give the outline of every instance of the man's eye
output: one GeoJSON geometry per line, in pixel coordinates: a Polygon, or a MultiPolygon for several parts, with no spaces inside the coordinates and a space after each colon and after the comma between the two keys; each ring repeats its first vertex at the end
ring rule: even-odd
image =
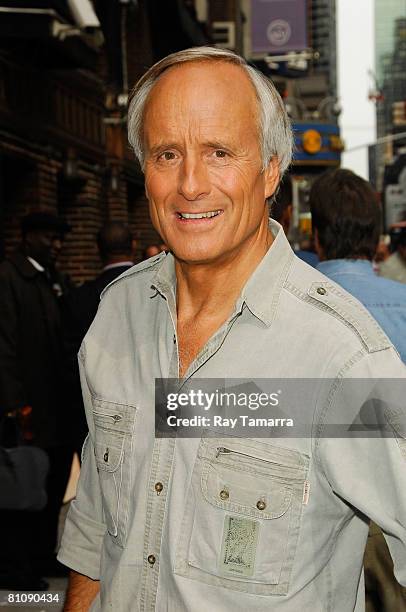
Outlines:
{"type": "Polygon", "coordinates": [[[222,150],[216,150],[215,152],[215,156],[222,159],[226,157],[227,155],[226,151],[222,150]]]}
{"type": "Polygon", "coordinates": [[[174,159],[175,159],[175,155],[173,152],[169,151],[165,151],[159,155],[158,159],[164,161],[170,161],[174,159]]]}

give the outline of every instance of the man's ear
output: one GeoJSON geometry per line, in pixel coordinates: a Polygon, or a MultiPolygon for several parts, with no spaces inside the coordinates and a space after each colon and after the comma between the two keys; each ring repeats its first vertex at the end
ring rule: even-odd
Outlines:
{"type": "Polygon", "coordinates": [[[272,158],[264,172],[265,184],[265,199],[271,197],[275,192],[279,184],[280,177],[278,160],[275,156],[274,158],[272,158]]]}

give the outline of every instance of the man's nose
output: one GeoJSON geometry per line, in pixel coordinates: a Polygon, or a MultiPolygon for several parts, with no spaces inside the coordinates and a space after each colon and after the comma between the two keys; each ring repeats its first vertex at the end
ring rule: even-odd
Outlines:
{"type": "Polygon", "coordinates": [[[209,193],[211,189],[208,171],[207,167],[203,160],[196,156],[187,156],[182,163],[180,170],[178,191],[186,200],[193,201],[205,196],[209,193]]]}

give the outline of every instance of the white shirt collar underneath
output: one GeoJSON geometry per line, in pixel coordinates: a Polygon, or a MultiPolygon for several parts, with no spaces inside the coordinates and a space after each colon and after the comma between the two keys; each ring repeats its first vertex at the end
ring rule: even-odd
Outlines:
{"type": "Polygon", "coordinates": [[[45,271],[44,267],[39,264],[36,260],[28,256],[26,256],[27,258],[34,267],[37,270],[41,272],[45,272],[45,271]]]}

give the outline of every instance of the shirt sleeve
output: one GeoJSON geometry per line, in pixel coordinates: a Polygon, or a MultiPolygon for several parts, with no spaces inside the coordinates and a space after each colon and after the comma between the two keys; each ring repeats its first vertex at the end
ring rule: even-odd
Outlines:
{"type": "Polygon", "coordinates": [[[326,413],[318,444],[318,459],[334,493],[347,503],[380,526],[387,542],[394,564],[394,573],[399,582],[406,587],[406,412],[405,408],[406,388],[406,368],[391,349],[365,357],[364,363],[355,368],[354,374],[356,378],[341,381],[326,413]],[[377,372],[386,377],[391,373],[392,378],[378,378],[377,372]]]}
{"type": "MultiPolygon", "coordinates": [[[[57,557],[60,562],[74,570],[95,580],[100,579],[100,561],[102,544],[106,529],[103,517],[102,500],[93,444],[93,432],[94,428],[90,418],[88,418],[89,432],[84,444],[82,454],[82,462],[76,497],[71,503],[67,516],[60,548],[57,557]]],[[[92,413],[92,407],[91,398],[85,374],[82,360],[79,356],[79,364],[84,404],[88,415],[92,413]]]]}

